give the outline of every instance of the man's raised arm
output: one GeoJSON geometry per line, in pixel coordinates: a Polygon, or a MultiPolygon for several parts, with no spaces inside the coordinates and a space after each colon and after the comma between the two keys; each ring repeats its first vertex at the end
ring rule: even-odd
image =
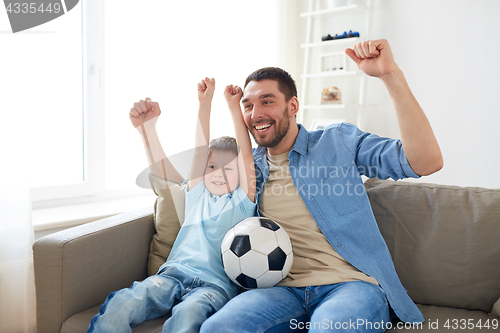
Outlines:
{"type": "Polygon", "coordinates": [[[368,41],[356,44],[352,49],[346,49],[346,53],[357,65],[359,69],[368,75],[380,78],[384,83],[388,90],[395,108],[400,129],[403,148],[409,163],[415,173],[422,176],[429,175],[440,170],[443,166],[442,154],[427,117],[413,95],[406,81],[403,73],[395,62],[388,41],[383,40],[368,41]]]}

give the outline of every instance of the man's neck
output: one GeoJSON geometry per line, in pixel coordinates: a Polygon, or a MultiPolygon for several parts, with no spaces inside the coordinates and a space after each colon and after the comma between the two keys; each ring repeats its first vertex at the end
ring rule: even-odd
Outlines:
{"type": "Polygon", "coordinates": [[[268,153],[271,155],[277,155],[282,154],[291,150],[294,145],[299,132],[299,130],[298,126],[295,122],[291,122],[287,133],[285,136],[278,145],[272,148],[268,148],[268,153]]]}

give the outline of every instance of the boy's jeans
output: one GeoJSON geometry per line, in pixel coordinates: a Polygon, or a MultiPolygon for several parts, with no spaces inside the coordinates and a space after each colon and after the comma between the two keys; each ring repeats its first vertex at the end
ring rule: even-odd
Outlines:
{"type": "Polygon", "coordinates": [[[239,333],[250,332],[254,333],[311,332],[382,332],[387,328],[387,324],[390,320],[388,303],[384,291],[378,286],[366,281],[354,281],[328,285],[304,287],[297,288],[280,286],[266,289],[256,289],[245,292],[235,297],[202,325],[200,333],[239,333]]]}
{"type": "Polygon", "coordinates": [[[144,321],[155,319],[171,313],[171,317],[166,320],[162,332],[198,332],[202,323],[225,304],[229,299],[224,290],[215,284],[209,283],[183,273],[174,267],[165,267],[157,275],[151,276],[141,282],[134,282],[131,287],[111,293],[99,310],[99,314],[93,317],[89,326],[88,333],[94,332],[98,333],[115,332],[123,333],[132,331],[131,327],[136,326],[144,321]]]}

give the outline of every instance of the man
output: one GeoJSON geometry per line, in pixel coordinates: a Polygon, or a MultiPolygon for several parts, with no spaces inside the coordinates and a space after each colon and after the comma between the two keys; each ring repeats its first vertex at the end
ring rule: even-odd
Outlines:
{"type": "Polygon", "coordinates": [[[401,141],[379,137],[359,130],[355,126],[343,123],[329,126],[323,131],[308,132],[294,120],[299,107],[295,85],[288,73],[276,68],[264,68],[253,73],[247,78],[242,100],[245,123],[259,146],[254,152],[257,181],[257,197],[259,215],[272,218],[282,225],[290,236],[294,252],[294,264],[289,274],[277,287],[245,291],[233,299],[202,325],[201,332],[295,332],[306,329],[310,332],[340,330],[344,332],[357,331],[384,332],[390,319],[390,308],[402,321],[415,323],[423,321],[423,316],[408,296],[397,276],[388,250],[377,226],[362,183],[361,176],[398,179],[432,174],[442,168],[443,162],[440,150],[427,118],[409,89],[402,72],[394,61],[388,42],[384,39],[356,44],[345,52],[365,74],[381,79],[388,89],[395,107],[402,137],[401,141]]]}

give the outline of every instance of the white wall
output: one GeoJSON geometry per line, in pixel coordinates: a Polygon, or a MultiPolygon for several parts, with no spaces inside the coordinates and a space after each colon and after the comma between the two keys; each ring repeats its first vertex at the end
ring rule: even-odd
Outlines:
{"type": "MultiPolygon", "coordinates": [[[[500,122],[500,63],[497,58],[500,53],[500,0],[479,0],[474,2],[463,0],[415,0],[409,1],[375,0],[371,38],[386,38],[391,43],[396,60],[404,72],[411,88],[427,115],[443,152],[445,167],[435,175],[425,177],[420,181],[467,186],[500,188],[500,178],[495,170],[500,163],[500,151],[498,133],[500,122]]],[[[394,114],[387,93],[381,93],[379,82],[371,82],[368,98],[376,98],[380,94],[387,108],[379,110],[368,118],[372,121],[366,126],[369,131],[395,136],[399,135],[394,114]]]]}
{"type": "MultiPolygon", "coordinates": [[[[495,170],[500,164],[500,142],[498,132],[500,124],[500,63],[498,59],[500,52],[500,0],[478,0],[473,2],[464,0],[373,0],[372,26],[370,39],[386,38],[391,45],[396,61],[404,73],[414,94],[428,116],[443,153],[445,165],[441,171],[428,177],[423,177],[418,181],[455,185],[500,188],[500,178],[495,170]]],[[[384,136],[399,137],[399,131],[395,114],[389,96],[379,79],[368,79],[366,103],[378,105],[365,110],[363,129],[384,136]]],[[[298,18],[297,33],[302,35],[306,20],[298,18]]],[[[302,68],[302,56],[299,56],[295,69],[302,68]]],[[[304,5],[300,4],[299,10],[304,12],[304,5]]],[[[296,80],[301,77],[295,73],[296,80]]]]}

